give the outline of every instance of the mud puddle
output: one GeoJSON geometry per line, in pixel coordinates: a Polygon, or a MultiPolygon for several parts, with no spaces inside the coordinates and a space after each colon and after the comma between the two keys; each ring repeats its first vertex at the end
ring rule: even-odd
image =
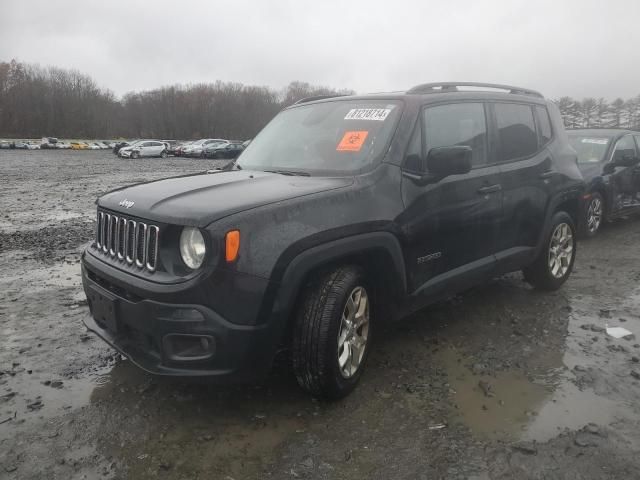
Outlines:
{"type": "Polygon", "coordinates": [[[12,262],[16,263],[16,269],[0,277],[0,287],[7,291],[15,290],[23,293],[33,293],[43,289],[53,288],[81,287],[81,268],[79,262],[79,257],[48,265],[28,259],[28,252],[13,251],[10,255],[0,255],[0,261],[12,262]]]}
{"type": "Polygon", "coordinates": [[[7,216],[0,221],[0,227],[5,232],[9,233],[19,231],[35,231],[48,226],[55,226],[65,221],[87,218],[87,213],[57,210],[46,208],[40,213],[33,213],[32,211],[18,212],[14,212],[11,216],[7,216]]]}
{"type": "Polygon", "coordinates": [[[603,306],[594,296],[580,295],[570,299],[569,320],[562,348],[532,359],[525,368],[508,369],[486,373],[472,363],[473,357],[452,346],[440,351],[433,360],[443,365],[449,378],[450,394],[454,407],[451,420],[461,422],[479,437],[504,441],[547,441],[566,431],[577,430],[590,423],[605,425],[637,421],[637,412],[628,392],[623,388],[626,382],[631,389],[634,382],[629,372],[636,366],[638,347],[634,333],[626,338],[616,339],[606,333],[606,328],[621,326],[633,332],[640,332],[640,289],[615,306],[603,306]]]}
{"type": "Polygon", "coordinates": [[[283,442],[305,434],[309,419],[317,409],[317,404],[296,390],[290,379],[275,379],[266,387],[224,387],[148,376],[126,359],[118,362],[111,372],[101,378],[102,383],[95,388],[90,397],[91,406],[98,409],[107,408],[109,412],[118,411],[118,423],[125,417],[128,426],[126,431],[111,432],[100,439],[99,450],[105,455],[119,459],[121,467],[127,471],[130,478],[145,478],[149,472],[171,469],[173,475],[188,478],[200,471],[207,471],[214,478],[242,478],[250,472],[257,476],[276,460],[277,449],[283,442]]]}

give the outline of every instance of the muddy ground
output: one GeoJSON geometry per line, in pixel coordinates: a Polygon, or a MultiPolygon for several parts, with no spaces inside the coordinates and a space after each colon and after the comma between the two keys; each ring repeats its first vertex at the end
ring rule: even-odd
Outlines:
{"type": "Polygon", "coordinates": [[[107,152],[35,151],[0,151],[0,479],[251,479],[258,478],[555,479],[640,478],[640,346],[634,337],[612,339],[603,329],[619,325],[640,336],[640,220],[631,218],[611,224],[596,239],[580,242],[574,275],[560,291],[551,294],[534,292],[518,274],[509,275],[423,311],[400,324],[379,330],[361,386],[349,397],[337,403],[322,403],[301,393],[282,359],[265,385],[249,387],[216,387],[158,379],[140,372],[85,329],[80,320],[89,313],[80,288],[79,248],[93,236],[94,197],[118,185],[212,168],[214,161],[177,159],[122,161],[107,152]]]}

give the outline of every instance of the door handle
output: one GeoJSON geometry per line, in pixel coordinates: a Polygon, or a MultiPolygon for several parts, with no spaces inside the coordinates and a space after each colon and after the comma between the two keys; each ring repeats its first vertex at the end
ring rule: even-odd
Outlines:
{"type": "Polygon", "coordinates": [[[501,191],[501,185],[499,184],[493,184],[495,185],[486,186],[479,188],[477,192],[480,194],[487,194],[496,192],[501,191]]]}
{"type": "Polygon", "coordinates": [[[553,170],[547,170],[539,175],[539,178],[542,179],[548,179],[552,177],[556,172],[553,170]]]}

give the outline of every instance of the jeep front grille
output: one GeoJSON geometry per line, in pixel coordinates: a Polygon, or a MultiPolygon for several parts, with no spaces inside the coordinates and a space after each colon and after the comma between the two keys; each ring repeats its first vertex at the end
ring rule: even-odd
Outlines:
{"type": "Polygon", "coordinates": [[[98,211],[96,233],[96,247],[102,254],[115,258],[119,261],[153,272],[156,270],[159,245],[159,227],[125,217],[100,211],[98,211]]]}

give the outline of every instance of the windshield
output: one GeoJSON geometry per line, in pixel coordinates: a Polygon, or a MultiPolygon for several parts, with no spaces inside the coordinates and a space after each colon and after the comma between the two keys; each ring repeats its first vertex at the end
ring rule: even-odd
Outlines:
{"type": "Polygon", "coordinates": [[[596,136],[573,135],[569,135],[569,140],[571,145],[576,151],[578,155],[578,163],[583,164],[598,163],[603,160],[611,139],[610,137],[596,136]]]}
{"type": "Polygon", "coordinates": [[[238,163],[243,169],[297,171],[308,173],[329,174],[355,173],[368,167],[381,159],[387,148],[402,110],[400,102],[361,100],[323,102],[297,107],[283,111],[271,121],[247,147],[240,156],[238,163]]]}

